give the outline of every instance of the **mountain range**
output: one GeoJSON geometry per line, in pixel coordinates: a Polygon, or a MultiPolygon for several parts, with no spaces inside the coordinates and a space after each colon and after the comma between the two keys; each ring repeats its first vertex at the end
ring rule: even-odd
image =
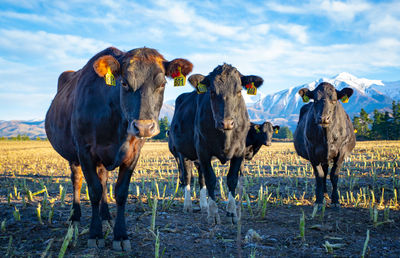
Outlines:
{"type": "Polygon", "coordinates": [[[302,88],[308,88],[312,90],[322,82],[328,82],[335,86],[336,89],[340,90],[346,87],[352,88],[354,92],[350,98],[348,103],[341,103],[348,114],[352,119],[363,107],[367,113],[371,113],[376,109],[381,110],[390,110],[393,101],[400,101],[400,81],[392,82],[384,82],[380,80],[371,80],[363,78],[358,78],[348,73],[343,72],[331,78],[321,78],[312,82],[277,92],[266,96],[259,101],[248,106],[248,109],[251,120],[256,122],[267,120],[272,122],[281,126],[289,126],[290,130],[294,130],[297,124],[299,111],[303,104],[301,97],[297,93],[302,88]]]}
{"type": "MultiPolygon", "coordinates": [[[[303,104],[302,100],[297,93],[301,88],[308,88],[312,90],[321,82],[328,82],[335,86],[338,90],[348,87],[352,88],[354,92],[348,103],[341,103],[351,118],[360,112],[361,108],[365,108],[366,112],[370,113],[377,109],[381,111],[386,110],[390,110],[393,101],[400,101],[400,81],[390,82],[386,82],[379,80],[371,80],[363,78],[358,78],[348,73],[344,72],[330,78],[321,78],[312,82],[280,91],[261,98],[256,102],[247,104],[250,118],[253,122],[270,121],[274,124],[282,126],[287,126],[293,131],[297,124],[299,111],[303,104]]],[[[44,129],[44,121],[4,121],[0,120],[0,136],[11,137],[24,134],[32,138],[38,137],[45,138],[46,136],[44,129]]],[[[160,112],[160,118],[167,116],[170,122],[173,116],[175,100],[165,101],[160,112]]]]}

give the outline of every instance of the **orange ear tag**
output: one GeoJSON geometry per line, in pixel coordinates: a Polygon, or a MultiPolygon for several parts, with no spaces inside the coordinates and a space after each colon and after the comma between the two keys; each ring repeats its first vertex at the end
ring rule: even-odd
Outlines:
{"type": "Polygon", "coordinates": [[[181,67],[178,67],[178,72],[177,76],[174,77],[174,86],[176,87],[180,86],[184,86],[186,81],[186,77],[181,73],[181,67]]]}
{"type": "Polygon", "coordinates": [[[257,93],[257,89],[254,85],[254,82],[252,82],[250,86],[250,84],[246,85],[247,90],[247,94],[250,95],[256,95],[257,93]]]}
{"type": "Polygon", "coordinates": [[[347,95],[344,95],[341,99],[342,102],[344,103],[348,103],[349,99],[347,95]]]}
{"type": "Polygon", "coordinates": [[[115,78],[111,71],[110,67],[107,67],[107,72],[105,76],[105,83],[110,86],[114,86],[116,85],[115,78]]]}
{"type": "Polygon", "coordinates": [[[309,101],[309,97],[305,95],[304,94],[302,98],[303,102],[308,103],[309,101]]]}
{"type": "Polygon", "coordinates": [[[276,129],[275,132],[275,134],[278,134],[278,129],[276,129]]]}
{"type": "Polygon", "coordinates": [[[357,129],[354,129],[354,133],[357,133],[357,129]]]}
{"type": "Polygon", "coordinates": [[[203,93],[207,92],[207,88],[206,85],[202,84],[203,83],[198,83],[197,87],[196,87],[198,95],[199,94],[205,94],[203,93]]]}

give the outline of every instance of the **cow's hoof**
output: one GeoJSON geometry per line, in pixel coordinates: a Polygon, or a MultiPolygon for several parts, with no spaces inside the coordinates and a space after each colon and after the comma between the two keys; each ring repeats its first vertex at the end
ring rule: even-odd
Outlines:
{"type": "Polygon", "coordinates": [[[236,213],[227,212],[227,217],[231,218],[231,220],[232,224],[236,224],[238,222],[238,218],[236,214],[236,213]]]}
{"type": "Polygon", "coordinates": [[[193,210],[191,205],[187,205],[187,206],[184,205],[183,211],[189,213],[191,213],[193,210]]]}
{"type": "Polygon", "coordinates": [[[91,248],[104,248],[105,246],[105,240],[103,239],[88,239],[88,247],[91,248]]]}
{"type": "Polygon", "coordinates": [[[212,225],[214,225],[221,224],[220,217],[218,213],[213,216],[208,215],[207,220],[208,218],[208,223],[212,225]]]}
{"type": "Polygon", "coordinates": [[[227,212],[227,216],[231,218],[232,218],[232,223],[235,224],[236,224],[238,220],[236,210],[236,205],[235,200],[231,193],[229,191],[228,197],[227,208],[226,206],[227,212]]]}
{"type": "Polygon", "coordinates": [[[216,202],[209,198],[208,201],[208,215],[207,220],[208,218],[208,223],[213,225],[216,224],[220,224],[220,217],[218,213],[218,208],[216,202]]]}
{"type": "Polygon", "coordinates": [[[205,204],[200,202],[200,208],[202,213],[203,213],[207,212],[208,208],[207,201],[205,204]]]}
{"type": "Polygon", "coordinates": [[[207,212],[208,208],[207,199],[206,194],[207,196],[207,191],[206,187],[203,187],[200,191],[200,207],[202,212],[207,212]]]}
{"type": "Polygon", "coordinates": [[[185,187],[184,198],[184,206],[183,211],[186,212],[192,212],[192,205],[191,194],[190,185],[188,185],[185,187]]]}
{"type": "Polygon", "coordinates": [[[114,239],[112,246],[114,250],[119,251],[124,251],[128,252],[132,250],[130,242],[130,240],[115,241],[114,239]]]}

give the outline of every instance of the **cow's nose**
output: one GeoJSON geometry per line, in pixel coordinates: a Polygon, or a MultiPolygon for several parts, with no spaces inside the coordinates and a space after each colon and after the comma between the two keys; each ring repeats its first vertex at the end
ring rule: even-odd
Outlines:
{"type": "Polygon", "coordinates": [[[232,119],[225,119],[220,122],[220,128],[224,130],[232,130],[234,128],[235,124],[234,120],[232,119]]]}
{"type": "Polygon", "coordinates": [[[159,132],[159,130],[157,125],[155,121],[151,120],[136,120],[132,122],[132,134],[139,137],[144,137],[148,138],[157,135],[159,132]]]}
{"type": "Polygon", "coordinates": [[[323,116],[325,117],[321,117],[321,123],[324,124],[329,124],[331,120],[330,116],[323,116]]]}

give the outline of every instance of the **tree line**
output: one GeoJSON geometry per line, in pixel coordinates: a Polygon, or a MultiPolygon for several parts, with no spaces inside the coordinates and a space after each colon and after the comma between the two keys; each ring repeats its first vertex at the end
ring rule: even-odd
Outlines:
{"type": "Polygon", "coordinates": [[[357,140],[400,140],[400,102],[392,101],[392,110],[390,111],[379,112],[376,108],[371,116],[362,108],[358,116],[354,116],[353,120],[353,124],[356,134],[357,140]]]}

